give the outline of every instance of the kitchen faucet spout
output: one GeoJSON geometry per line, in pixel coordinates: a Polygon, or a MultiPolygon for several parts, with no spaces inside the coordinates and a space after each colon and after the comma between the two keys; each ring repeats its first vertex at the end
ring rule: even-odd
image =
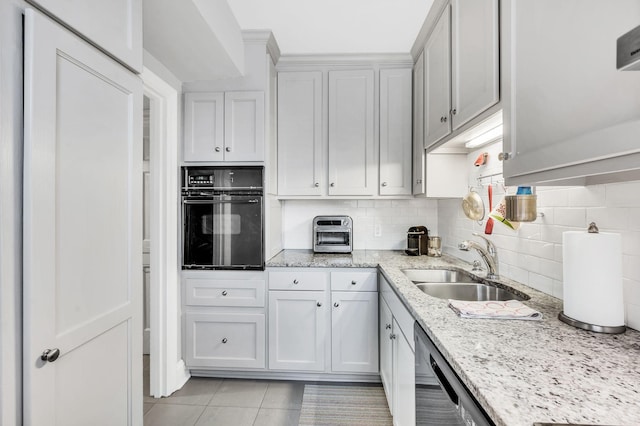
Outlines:
{"type": "Polygon", "coordinates": [[[466,240],[461,242],[458,247],[461,250],[468,251],[472,248],[477,250],[487,267],[487,278],[494,279],[499,278],[497,249],[493,243],[485,237],[475,233],[472,235],[478,236],[484,239],[487,245],[487,248],[472,240],[466,240]]]}

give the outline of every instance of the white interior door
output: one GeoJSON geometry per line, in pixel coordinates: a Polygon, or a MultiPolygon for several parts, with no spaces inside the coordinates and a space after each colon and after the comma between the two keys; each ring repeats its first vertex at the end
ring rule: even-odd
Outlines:
{"type": "Polygon", "coordinates": [[[24,418],[26,425],[142,425],[142,238],[142,124],[142,85],[140,79],[90,45],[36,11],[27,9],[25,27],[24,274],[24,418]],[[42,360],[41,355],[46,349],[59,351],[58,359],[42,360]]]}

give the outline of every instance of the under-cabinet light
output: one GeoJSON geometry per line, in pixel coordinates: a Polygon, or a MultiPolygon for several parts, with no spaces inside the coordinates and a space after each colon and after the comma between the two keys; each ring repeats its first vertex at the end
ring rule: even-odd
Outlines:
{"type": "Polygon", "coordinates": [[[475,138],[465,143],[465,148],[476,148],[487,144],[495,141],[501,138],[503,134],[503,127],[504,126],[500,125],[491,129],[486,132],[481,134],[475,138]]]}

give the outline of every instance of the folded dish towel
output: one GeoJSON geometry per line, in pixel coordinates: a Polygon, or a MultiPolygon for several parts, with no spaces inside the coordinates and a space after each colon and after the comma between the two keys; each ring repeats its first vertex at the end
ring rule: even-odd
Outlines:
{"type": "Polygon", "coordinates": [[[449,305],[461,318],[479,318],[502,319],[542,320],[542,313],[528,307],[519,301],[515,300],[503,301],[464,301],[449,299],[449,305]]]}

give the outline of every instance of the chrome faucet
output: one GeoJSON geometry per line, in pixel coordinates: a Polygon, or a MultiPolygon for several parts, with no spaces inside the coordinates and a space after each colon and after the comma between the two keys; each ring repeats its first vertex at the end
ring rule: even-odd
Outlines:
{"type": "Polygon", "coordinates": [[[486,243],[486,248],[472,240],[467,240],[460,242],[458,248],[461,250],[468,251],[472,248],[476,249],[487,266],[487,278],[494,279],[499,277],[498,266],[498,256],[496,247],[489,239],[477,233],[473,233],[473,235],[482,238],[486,243]]]}

